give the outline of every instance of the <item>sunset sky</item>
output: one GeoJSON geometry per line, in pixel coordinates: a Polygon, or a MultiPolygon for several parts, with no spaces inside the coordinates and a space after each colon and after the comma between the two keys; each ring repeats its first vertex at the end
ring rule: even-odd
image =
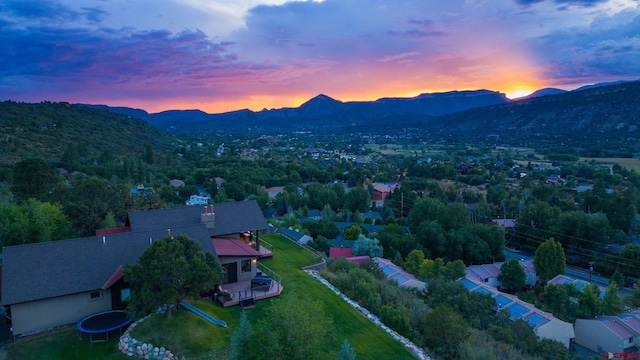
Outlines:
{"type": "Polygon", "coordinates": [[[421,93],[481,89],[500,91],[513,98],[546,87],[572,89],[582,85],[611,81],[640,79],[640,0],[335,0],[313,1],[253,0],[0,0],[0,99],[25,102],[60,101],[134,107],[153,112],[171,109],[200,109],[210,114],[246,108],[254,110],[296,106],[321,93],[342,101],[415,96],[421,93]]]}

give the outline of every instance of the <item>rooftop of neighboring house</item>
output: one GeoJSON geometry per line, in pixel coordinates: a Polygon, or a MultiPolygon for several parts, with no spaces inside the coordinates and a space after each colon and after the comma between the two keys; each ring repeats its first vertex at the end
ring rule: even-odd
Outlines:
{"type": "MultiPolygon", "coordinates": [[[[495,262],[490,264],[472,265],[467,267],[466,273],[466,277],[472,279],[476,279],[480,281],[484,281],[485,279],[496,278],[500,275],[502,266],[504,262],[495,262]]],[[[535,267],[532,260],[518,260],[523,269],[525,273],[535,273],[535,267]]]]}
{"type": "Polygon", "coordinates": [[[363,255],[361,256],[355,256],[347,258],[347,260],[348,260],[355,263],[360,264],[366,260],[370,259],[370,256],[368,255],[363,255]]]}
{"type": "Polygon", "coordinates": [[[381,183],[375,182],[377,183],[373,183],[374,192],[375,191],[376,191],[384,193],[388,193],[393,191],[398,185],[397,183],[381,183]]]}
{"type": "Polygon", "coordinates": [[[178,187],[185,186],[185,182],[183,180],[177,179],[173,179],[169,181],[170,185],[170,186],[174,187],[178,187]]]}
{"type": "Polygon", "coordinates": [[[414,276],[410,274],[405,271],[400,267],[392,263],[390,260],[378,257],[372,258],[376,262],[388,279],[395,280],[399,286],[415,288],[420,290],[426,287],[428,285],[426,283],[419,280],[414,276]]]}
{"type": "Polygon", "coordinates": [[[622,339],[626,339],[631,338],[638,335],[638,333],[631,330],[626,327],[615,318],[617,317],[608,317],[604,318],[601,318],[597,320],[622,339]]]}
{"type": "MultiPolygon", "coordinates": [[[[571,284],[575,285],[578,290],[582,291],[590,282],[573,278],[565,275],[559,274],[547,282],[548,285],[552,285],[571,284]]],[[[599,297],[604,297],[606,290],[599,286],[599,297]]]]}
{"type": "Polygon", "coordinates": [[[330,247],[329,252],[329,258],[341,257],[348,258],[353,257],[353,253],[352,248],[348,247],[330,247]]]}
{"type": "Polygon", "coordinates": [[[538,328],[552,321],[561,321],[551,314],[538,309],[533,305],[519,299],[515,296],[503,293],[492,287],[481,283],[477,280],[473,280],[466,277],[458,280],[465,288],[472,292],[487,294],[496,300],[496,304],[495,311],[508,310],[510,319],[515,320],[519,318],[523,319],[533,327],[538,328]]]}
{"type": "Polygon", "coordinates": [[[514,228],[516,224],[516,223],[515,219],[492,219],[492,222],[497,225],[507,228],[514,228]]]}

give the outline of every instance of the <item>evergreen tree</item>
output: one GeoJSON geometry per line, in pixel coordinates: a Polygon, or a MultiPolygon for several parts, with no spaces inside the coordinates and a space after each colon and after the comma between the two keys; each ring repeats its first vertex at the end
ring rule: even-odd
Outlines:
{"type": "Polygon", "coordinates": [[[243,311],[240,317],[240,323],[238,329],[234,333],[231,338],[231,351],[230,360],[238,360],[248,358],[250,358],[249,353],[251,348],[250,337],[251,337],[252,325],[247,316],[247,312],[243,311]]]}
{"type": "Polygon", "coordinates": [[[354,349],[352,348],[347,340],[345,340],[342,345],[339,353],[338,354],[338,360],[354,360],[356,359],[356,355],[354,349]]]}
{"type": "Polygon", "coordinates": [[[101,225],[101,228],[105,229],[108,228],[113,228],[117,226],[117,223],[114,215],[112,211],[108,211],[106,216],[104,220],[101,225]]]}

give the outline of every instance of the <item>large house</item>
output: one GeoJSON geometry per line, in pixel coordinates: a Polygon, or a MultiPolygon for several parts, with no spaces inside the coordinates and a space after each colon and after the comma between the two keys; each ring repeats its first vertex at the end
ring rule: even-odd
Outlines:
{"type": "Polygon", "coordinates": [[[130,212],[124,227],[97,231],[97,236],[49,242],[3,247],[2,287],[2,304],[11,316],[14,336],[22,336],[73,323],[88,315],[101,311],[123,309],[130,290],[123,279],[122,269],[124,265],[136,262],[139,257],[155,240],[174,235],[183,234],[201,244],[204,251],[217,255],[225,272],[224,284],[249,280],[256,275],[257,258],[271,255],[259,244],[259,231],[266,230],[268,226],[256,201],[222,203],[205,207],[190,206],[177,208],[130,212]]]}

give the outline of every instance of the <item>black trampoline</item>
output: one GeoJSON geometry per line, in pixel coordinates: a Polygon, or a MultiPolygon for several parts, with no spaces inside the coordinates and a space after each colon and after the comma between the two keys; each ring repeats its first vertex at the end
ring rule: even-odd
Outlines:
{"type": "Polygon", "coordinates": [[[78,335],[81,339],[82,334],[89,334],[91,342],[106,341],[108,340],[108,334],[113,331],[120,330],[133,322],[127,316],[126,312],[121,310],[111,310],[90,315],[80,320],[76,325],[78,335]],[[106,335],[106,338],[94,340],[94,335],[106,335]]]}

